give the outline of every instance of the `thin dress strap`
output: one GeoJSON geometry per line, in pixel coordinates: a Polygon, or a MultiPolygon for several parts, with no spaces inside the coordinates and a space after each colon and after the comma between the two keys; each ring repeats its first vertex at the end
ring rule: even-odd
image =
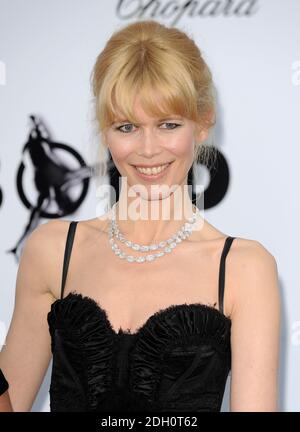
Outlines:
{"type": "Polygon", "coordinates": [[[218,289],[219,297],[219,308],[220,312],[225,313],[223,312],[224,308],[224,298],[225,278],[225,262],[227,254],[233,241],[235,237],[228,236],[225,240],[224,246],[222,252],[220,261],[219,274],[219,291],[218,289]]]}
{"type": "Polygon", "coordinates": [[[61,294],[61,299],[63,298],[63,294],[66,280],[67,276],[68,268],[71,254],[73,242],[78,221],[71,221],[69,225],[66,242],[64,254],[63,269],[62,273],[61,294]]]}

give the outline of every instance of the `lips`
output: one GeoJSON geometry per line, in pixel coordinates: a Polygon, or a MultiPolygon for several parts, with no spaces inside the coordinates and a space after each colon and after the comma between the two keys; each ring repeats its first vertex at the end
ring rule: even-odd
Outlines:
{"type": "MultiPolygon", "coordinates": [[[[162,170],[162,171],[156,174],[146,174],[139,171],[136,166],[133,166],[136,173],[140,178],[150,181],[153,180],[158,179],[166,175],[169,170],[171,165],[172,165],[173,161],[169,163],[168,162],[168,166],[162,170]]],[[[159,166],[163,166],[163,163],[162,165],[159,166]]]]}
{"type": "Polygon", "coordinates": [[[152,168],[161,166],[172,163],[174,161],[165,161],[167,162],[158,163],[153,165],[141,164],[133,164],[131,165],[135,167],[146,168],[152,168]]]}
{"type": "Polygon", "coordinates": [[[151,167],[144,167],[136,166],[136,169],[140,172],[144,174],[150,175],[154,175],[158,174],[164,170],[168,167],[169,163],[167,163],[162,165],[151,167]]]}

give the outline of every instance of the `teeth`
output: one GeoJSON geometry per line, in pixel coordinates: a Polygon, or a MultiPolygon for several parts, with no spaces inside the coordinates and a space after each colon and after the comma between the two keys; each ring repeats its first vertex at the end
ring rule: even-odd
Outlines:
{"type": "Polygon", "coordinates": [[[161,166],[150,168],[146,168],[136,167],[137,170],[142,173],[148,175],[154,175],[159,173],[165,169],[169,164],[166,164],[161,166]]]}

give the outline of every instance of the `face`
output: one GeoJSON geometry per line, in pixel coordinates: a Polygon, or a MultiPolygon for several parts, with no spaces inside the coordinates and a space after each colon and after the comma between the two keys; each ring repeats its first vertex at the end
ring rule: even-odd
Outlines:
{"type": "Polygon", "coordinates": [[[171,114],[166,118],[160,119],[149,116],[145,113],[137,100],[134,108],[139,121],[136,125],[123,118],[119,119],[105,132],[105,142],[111,153],[114,162],[121,176],[127,178],[127,188],[132,187],[146,199],[158,199],[170,195],[172,186],[176,188],[187,183],[187,176],[193,162],[194,154],[194,144],[203,140],[207,135],[204,131],[196,133],[195,123],[186,118],[171,114]]]}

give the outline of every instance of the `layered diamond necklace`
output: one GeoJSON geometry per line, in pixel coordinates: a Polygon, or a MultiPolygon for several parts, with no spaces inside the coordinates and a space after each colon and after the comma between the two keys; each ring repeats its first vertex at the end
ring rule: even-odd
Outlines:
{"type": "Polygon", "coordinates": [[[172,252],[177,245],[190,236],[196,225],[196,216],[199,211],[197,207],[193,205],[196,210],[193,214],[172,237],[157,244],[143,245],[138,244],[126,239],[119,229],[116,218],[116,202],[112,207],[112,217],[109,226],[108,235],[109,233],[109,242],[114,253],[121,259],[127,260],[129,262],[145,263],[154,261],[154,260],[172,252]],[[118,244],[114,240],[114,235],[121,243],[135,251],[147,252],[151,251],[152,253],[145,255],[135,256],[127,254],[119,248],[118,244]],[[158,252],[153,252],[158,250],[158,252]]]}

